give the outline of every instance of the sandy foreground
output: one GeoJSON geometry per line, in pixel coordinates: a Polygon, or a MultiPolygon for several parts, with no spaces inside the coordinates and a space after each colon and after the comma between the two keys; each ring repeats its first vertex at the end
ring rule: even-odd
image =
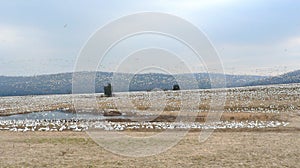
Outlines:
{"type": "MultiPolygon", "coordinates": [[[[271,130],[241,131],[233,131],[215,132],[203,143],[198,142],[199,132],[189,132],[177,145],[162,153],[153,156],[143,157],[129,157],[118,155],[106,150],[93,141],[85,132],[31,132],[23,133],[9,132],[5,131],[0,133],[0,141],[1,145],[0,150],[0,163],[1,167],[296,167],[300,167],[299,157],[300,159],[300,133],[299,129],[287,129],[283,130],[277,129],[271,130]]],[[[129,132],[130,136],[149,136],[155,134],[152,132],[129,132]]],[[[110,136],[111,132],[103,132],[104,135],[110,136]]]]}

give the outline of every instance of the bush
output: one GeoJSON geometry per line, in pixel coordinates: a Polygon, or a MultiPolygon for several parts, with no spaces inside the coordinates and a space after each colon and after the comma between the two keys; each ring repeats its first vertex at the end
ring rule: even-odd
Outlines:
{"type": "Polygon", "coordinates": [[[110,83],[106,86],[104,86],[104,95],[108,97],[112,97],[112,87],[110,83]]]}
{"type": "Polygon", "coordinates": [[[173,90],[180,90],[180,88],[178,84],[174,84],[176,85],[173,85],[173,90]]]}

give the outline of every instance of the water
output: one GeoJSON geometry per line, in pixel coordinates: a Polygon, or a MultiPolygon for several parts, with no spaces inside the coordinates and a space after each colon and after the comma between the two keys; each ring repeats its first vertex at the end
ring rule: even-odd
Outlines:
{"type": "Polygon", "coordinates": [[[123,118],[119,116],[113,117],[106,117],[102,115],[98,114],[88,113],[72,113],[60,111],[47,111],[45,112],[36,112],[24,114],[19,114],[8,116],[1,116],[0,119],[1,120],[42,120],[46,119],[47,120],[62,120],[67,119],[65,120],[75,119],[94,120],[101,120],[109,118],[123,118]]]}

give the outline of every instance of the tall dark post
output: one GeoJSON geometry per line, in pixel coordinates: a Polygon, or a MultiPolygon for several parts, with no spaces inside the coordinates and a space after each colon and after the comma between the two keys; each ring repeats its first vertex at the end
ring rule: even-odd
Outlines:
{"type": "Polygon", "coordinates": [[[104,95],[108,97],[112,97],[112,87],[110,83],[106,86],[104,86],[104,95]]]}
{"type": "Polygon", "coordinates": [[[178,84],[174,84],[176,85],[173,85],[173,90],[180,90],[180,88],[178,84]]]}

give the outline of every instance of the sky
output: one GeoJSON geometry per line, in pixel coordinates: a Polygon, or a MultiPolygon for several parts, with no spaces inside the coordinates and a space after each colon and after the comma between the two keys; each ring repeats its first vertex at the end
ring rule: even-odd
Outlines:
{"type": "MultiPolygon", "coordinates": [[[[155,0],[151,1],[143,0],[113,0],[109,1],[101,0],[97,1],[71,0],[28,0],[24,1],[18,0],[0,0],[0,75],[10,76],[35,75],[68,72],[72,72],[76,64],[77,58],[81,50],[93,34],[103,26],[123,16],[141,12],[160,12],[175,15],[188,21],[198,27],[207,37],[215,48],[222,62],[225,73],[234,74],[265,75],[276,75],[295,70],[300,69],[300,1],[286,0],[243,0],[212,0],[208,1],[196,0],[155,0]]],[[[121,54],[129,53],[140,48],[150,47],[165,48],[174,52],[183,59],[188,61],[191,54],[186,48],[172,39],[150,35],[144,35],[129,39],[116,46],[99,65],[99,70],[106,71],[115,71],[117,66],[125,57],[121,54]]],[[[205,71],[205,67],[190,60],[191,71],[205,71]]],[[[153,59],[160,59],[154,55],[153,59]]]]}

